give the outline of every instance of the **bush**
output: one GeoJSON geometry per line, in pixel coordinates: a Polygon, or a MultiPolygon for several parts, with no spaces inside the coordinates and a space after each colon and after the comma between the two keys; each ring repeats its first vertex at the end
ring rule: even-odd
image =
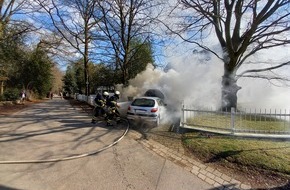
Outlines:
{"type": "Polygon", "coordinates": [[[4,101],[5,100],[4,95],[0,95],[0,101],[4,101]]]}
{"type": "Polygon", "coordinates": [[[14,89],[7,89],[3,94],[4,100],[9,101],[14,101],[20,98],[19,93],[20,95],[20,91],[18,89],[12,88],[14,89]]]}

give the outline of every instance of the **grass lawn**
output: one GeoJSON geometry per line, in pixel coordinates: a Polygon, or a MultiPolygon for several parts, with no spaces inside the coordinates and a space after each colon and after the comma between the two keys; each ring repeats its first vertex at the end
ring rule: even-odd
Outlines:
{"type": "Polygon", "coordinates": [[[264,169],[270,171],[277,172],[285,174],[290,175],[290,141],[279,141],[260,139],[246,139],[234,137],[225,136],[221,135],[214,135],[209,138],[207,135],[203,135],[200,131],[191,133],[184,134],[183,141],[184,145],[190,150],[195,153],[198,157],[206,162],[210,163],[217,162],[227,162],[234,163],[240,166],[245,166],[251,168],[264,169]]]}
{"type": "MultiPolygon", "coordinates": [[[[289,121],[285,120],[261,116],[241,115],[237,114],[235,117],[234,125],[236,130],[245,130],[273,132],[285,132],[289,133],[290,131],[290,125],[289,121]]],[[[207,114],[205,115],[200,115],[193,117],[187,118],[186,123],[191,126],[201,126],[214,128],[225,129],[231,130],[231,116],[229,115],[207,114]]]]}

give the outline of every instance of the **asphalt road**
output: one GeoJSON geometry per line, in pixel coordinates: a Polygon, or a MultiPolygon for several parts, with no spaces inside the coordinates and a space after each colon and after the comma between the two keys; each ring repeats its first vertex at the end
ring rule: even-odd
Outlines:
{"type": "Polygon", "coordinates": [[[71,107],[66,100],[54,99],[42,103],[36,104],[27,109],[7,117],[0,116],[0,189],[45,190],[59,190],[63,189],[78,190],[109,190],[113,189],[118,190],[146,190],[173,190],[180,189],[185,190],[189,189],[192,190],[213,189],[213,187],[192,174],[183,168],[160,156],[151,152],[135,140],[128,135],[115,145],[105,150],[92,155],[66,161],[42,163],[8,164],[2,163],[4,161],[44,160],[59,159],[80,155],[86,153],[92,153],[112,143],[122,135],[126,128],[125,124],[118,126],[106,127],[102,121],[95,125],[90,123],[91,119],[88,115],[75,108],[71,107]]]}

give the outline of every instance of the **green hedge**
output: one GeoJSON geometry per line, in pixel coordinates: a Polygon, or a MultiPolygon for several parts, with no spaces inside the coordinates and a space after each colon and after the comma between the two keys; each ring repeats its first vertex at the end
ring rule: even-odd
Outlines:
{"type": "Polygon", "coordinates": [[[14,101],[20,98],[20,91],[18,89],[14,88],[13,89],[9,89],[5,90],[2,96],[4,97],[2,97],[0,97],[2,101],[2,98],[3,98],[3,101],[14,101]]]}

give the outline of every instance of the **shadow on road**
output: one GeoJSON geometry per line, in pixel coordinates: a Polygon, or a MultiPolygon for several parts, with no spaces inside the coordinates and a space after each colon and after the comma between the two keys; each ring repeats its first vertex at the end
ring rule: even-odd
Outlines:
{"type": "Polygon", "coordinates": [[[0,185],[0,190],[20,190],[22,189],[11,188],[6,186],[0,185]]]}
{"type": "MultiPolygon", "coordinates": [[[[77,148],[79,152],[84,151],[88,151],[87,147],[90,145],[95,148],[102,147],[104,144],[113,142],[117,135],[122,133],[125,127],[119,126],[107,127],[104,121],[101,121],[96,124],[92,124],[91,121],[90,113],[80,113],[81,107],[72,106],[65,100],[51,100],[42,103],[36,104],[25,110],[4,118],[0,122],[0,142],[1,144],[0,153],[11,150],[17,150],[21,147],[23,151],[32,152],[29,149],[41,150],[42,154],[38,153],[37,158],[46,159],[52,158],[59,155],[72,155],[77,148]],[[50,151],[50,149],[56,150],[56,152],[50,151]],[[103,141],[107,138],[108,142],[103,141]],[[110,139],[106,137],[106,136],[112,137],[110,139]],[[96,144],[99,146],[94,146],[96,144]]],[[[11,153],[12,157],[20,153],[11,153]]]]}

